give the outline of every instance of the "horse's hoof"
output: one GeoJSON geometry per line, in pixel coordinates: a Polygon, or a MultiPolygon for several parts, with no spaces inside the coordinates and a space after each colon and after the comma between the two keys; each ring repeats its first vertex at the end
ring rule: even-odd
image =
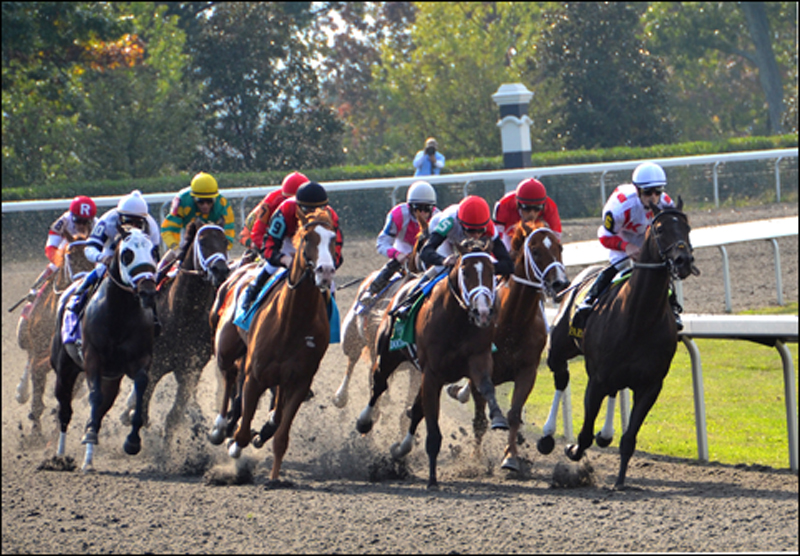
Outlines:
{"type": "Polygon", "coordinates": [[[92,463],[89,464],[84,464],[80,470],[84,473],[91,473],[95,472],[95,469],[92,463]]]}
{"type": "Polygon", "coordinates": [[[140,438],[136,437],[132,438],[129,436],[125,441],[123,447],[125,452],[129,455],[137,455],[141,450],[141,442],[140,438]]]}
{"type": "Polygon", "coordinates": [[[569,445],[565,447],[565,454],[570,460],[575,462],[579,461],[582,457],[583,453],[578,453],[578,449],[577,445],[569,445]]]}
{"type": "Polygon", "coordinates": [[[509,424],[504,416],[501,415],[491,419],[491,430],[509,430],[509,424]]]}
{"type": "Polygon", "coordinates": [[[608,447],[611,443],[613,439],[613,435],[612,437],[607,439],[603,437],[602,437],[600,433],[597,433],[595,437],[595,441],[598,446],[602,448],[608,447]]]}
{"type": "Polygon", "coordinates": [[[30,392],[28,388],[21,388],[18,386],[16,391],[15,400],[20,404],[25,404],[29,400],[30,396],[30,392]]]}
{"type": "Polygon", "coordinates": [[[226,437],[225,438],[224,430],[220,428],[216,428],[209,432],[207,436],[210,443],[214,445],[218,445],[222,444],[226,437]]]}
{"type": "Polygon", "coordinates": [[[504,459],[501,465],[501,468],[516,472],[518,472],[520,469],[519,463],[517,457],[509,456],[504,459]]]}
{"type": "Polygon", "coordinates": [[[92,431],[87,431],[82,439],[81,444],[98,444],[98,436],[96,432],[92,431]]]}
{"type": "Polygon", "coordinates": [[[340,409],[344,408],[346,406],[348,399],[347,393],[340,394],[338,393],[334,395],[332,402],[333,401],[334,406],[340,409]]]}
{"type": "Polygon", "coordinates": [[[445,389],[447,394],[452,398],[458,400],[458,394],[460,390],[460,388],[458,384],[450,384],[445,389]]]}
{"type": "Polygon", "coordinates": [[[262,440],[262,438],[260,434],[256,433],[254,433],[252,437],[251,443],[254,448],[259,449],[264,445],[264,440],[262,440]]]}
{"type": "Polygon", "coordinates": [[[440,489],[438,482],[429,482],[427,486],[427,490],[430,491],[439,491],[440,489]]]}
{"type": "Polygon", "coordinates": [[[370,432],[373,425],[372,420],[364,420],[358,419],[356,425],[357,431],[361,434],[366,434],[370,432]]]}
{"type": "Polygon", "coordinates": [[[234,441],[230,446],[228,452],[230,457],[234,458],[235,459],[239,458],[241,456],[242,450],[240,446],[234,441]]]}
{"type": "Polygon", "coordinates": [[[540,453],[544,455],[550,454],[553,451],[555,444],[554,438],[551,436],[544,436],[539,439],[537,443],[537,448],[540,453]]]}
{"type": "Polygon", "coordinates": [[[390,447],[390,454],[394,460],[400,460],[404,458],[411,450],[403,447],[401,443],[397,443],[393,443],[390,447]]]}

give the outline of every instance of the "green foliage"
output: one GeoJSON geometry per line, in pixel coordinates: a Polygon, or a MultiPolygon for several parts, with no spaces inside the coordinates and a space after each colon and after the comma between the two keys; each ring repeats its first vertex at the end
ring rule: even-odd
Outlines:
{"type": "Polygon", "coordinates": [[[565,100],[563,125],[556,131],[569,149],[619,146],[647,146],[672,141],[674,134],[665,87],[667,79],[661,62],[647,51],[646,45],[636,38],[640,17],[632,4],[620,2],[566,2],[559,11],[544,14],[549,24],[542,40],[546,70],[560,81],[560,90],[565,100]]]}
{"type": "Polygon", "coordinates": [[[206,84],[203,100],[205,142],[193,165],[197,169],[215,172],[267,169],[287,169],[336,165],[344,159],[341,144],[342,126],[329,108],[319,103],[317,75],[310,63],[311,52],[302,39],[302,24],[307,18],[297,19],[297,7],[283,3],[239,2],[218,4],[209,15],[195,46],[194,60],[199,78],[206,84]]]}

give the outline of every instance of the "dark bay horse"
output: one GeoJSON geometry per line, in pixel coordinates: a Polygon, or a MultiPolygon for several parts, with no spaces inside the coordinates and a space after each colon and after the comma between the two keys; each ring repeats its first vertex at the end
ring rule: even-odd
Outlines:
{"type": "Polygon", "coordinates": [[[24,371],[16,390],[16,400],[23,405],[30,396],[29,386],[32,382],[32,393],[31,410],[28,417],[32,422],[32,432],[41,433],[41,418],[44,408],[44,395],[47,374],[51,369],[50,357],[51,351],[51,342],[56,326],[56,315],[59,298],[67,287],[93,269],[95,265],[85,258],[84,251],[86,235],[79,235],[59,248],[56,259],[58,270],[49,277],[41,287],[40,292],[29,311],[21,317],[17,329],[17,340],[20,347],[28,352],[28,357],[24,371]]]}
{"type": "MultiPolygon", "coordinates": [[[[207,322],[208,315],[218,288],[228,277],[228,241],[220,224],[205,224],[198,219],[187,225],[176,262],[181,262],[175,278],[168,278],[159,285],[156,303],[159,317],[162,324],[162,333],[155,341],[148,383],[143,399],[142,417],[145,427],[149,424],[149,405],[151,397],[159,381],[169,373],[173,373],[177,384],[176,398],[166,418],[165,435],[169,439],[185,414],[189,403],[193,401],[202,372],[213,353],[213,338],[207,322]]],[[[123,422],[128,425],[135,403],[135,396],[133,391],[127,401],[127,408],[123,415],[123,422]]]]}
{"type": "MultiPolygon", "coordinates": [[[[335,230],[327,210],[319,209],[307,216],[301,214],[300,227],[293,239],[296,251],[286,277],[268,293],[262,305],[256,310],[248,334],[247,349],[244,361],[244,381],[242,385],[242,417],[229,448],[229,456],[236,458],[250,442],[257,448],[274,436],[273,443],[274,458],[269,481],[277,481],[282,462],[288,446],[290,427],[301,403],[305,400],[330,340],[330,329],[327,306],[335,272],[335,230]],[[252,434],[251,425],[260,397],[269,388],[276,388],[275,405],[260,433],[252,434]]],[[[218,359],[229,361],[238,359],[240,347],[235,340],[232,346],[225,343],[231,338],[222,333],[223,326],[234,325],[225,319],[232,311],[224,312],[218,324],[215,348],[218,359]]],[[[220,422],[219,416],[214,429],[220,422]]]]}
{"type": "MultiPolygon", "coordinates": [[[[522,423],[522,410],[535,383],[539,362],[547,340],[548,328],[544,311],[545,295],[555,296],[569,285],[565,268],[562,262],[562,246],[555,233],[541,224],[535,225],[523,222],[518,225],[512,240],[511,253],[514,260],[515,269],[509,280],[499,286],[497,292],[499,305],[494,343],[497,349],[493,353],[492,381],[495,386],[508,382],[514,382],[511,406],[507,414],[510,429],[501,467],[518,472],[517,435],[522,423]]],[[[473,428],[478,448],[487,429],[485,410],[486,402],[470,381],[473,396],[475,412],[473,428]]]]}
{"type": "Polygon", "coordinates": [[[411,424],[404,440],[391,450],[394,458],[402,458],[411,451],[417,426],[424,416],[427,430],[426,449],[429,461],[428,489],[438,489],[436,462],[441,445],[442,436],[438,423],[441,390],[444,385],[468,376],[488,402],[493,429],[509,429],[508,424],[496,400],[492,380],[492,361],[491,348],[495,330],[495,289],[494,266],[490,255],[491,241],[467,240],[456,247],[461,255],[447,277],[436,284],[421,306],[414,325],[416,345],[396,351],[390,351],[391,317],[388,311],[382,322],[377,341],[379,358],[373,368],[373,389],[369,403],[357,420],[357,430],[364,435],[371,430],[375,405],[379,396],[386,390],[388,377],[403,360],[410,359],[416,362],[422,373],[421,387],[411,410],[411,424]]]}
{"type": "MultiPolygon", "coordinates": [[[[114,403],[122,377],[127,376],[133,380],[137,398],[137,406],[132,421],[132,430],[123,445],[126,454],[135,455],[142,449],[139,431],[142,425],[142,401],[153,353],[153,323],[152,310],[156,295],[154,276],[158,259],[158,249],[144,232],[135,228],[123,227],[120,231],[112,260],[96,292],[88,302],[81,320],[83,345],[81,350],[76,344],[63,344],[60,324],[53,336],[51,362],[57,373],[56,396],[59,402],[58,414],[61,430],[57,454],[63,457],[65,450],[66,434],[72,415],[72,393],[75,382],[81,371],[85,371],[90,394],[91,415],[87,423],[83,440],[86,448],[83,471],[93,470],[93,455],[103,417],[114,403]]],[[[65,294],[59,305],[58,322],[63,324],[63,316],[69,295],[65,294]]]]}
{"type": "MultiPolygon", "coordinates": [[[[420,221],[420,230],[413,249],[406,261],[402,277],[395,279],[382,291],[375,295],[374,300],[369,306],[362,308],[359,300],[380,271],[374,271],[361,282],[352,305],[342,320],[342,349],[348,360],[348,365],[341,383],[333,398],[334,405],[339,408],[344,408],[348,400],[348,390],[353,370],[365,350],[369,349],[370,370],[376,361],[375,341],[381,320],[391,301],[400,288],[422,271],[419,254],[428,236],[428,222],[423,217],[420,221]]],[[[409,368],[410,376],[409,390],[412,400],[419,386],[419,375],[409,368]]]]}
{"type": "MultiPolygon", "coordinates": [[[[604,397],[609,397],[609,409],[613,418],[613,402],[618,391],[629,387],[635,395],[628,428],[620,440],[620,465],[615,488],[623,488],[628,465],[635,448],[637,434],[660,392],[677,346],[677,327],[668,300],[671,279],[683,279],[699,272],[695,266],[689,237],[690,227],[679,197],[677,207],[660,210],[654,204],[649,205],[655,216],[646,234],[643,247],[627,281],[619,287],[613,287],[603,294],[588,317],[582,340],[578,342],[569,334],[570,314],[576,293],[564,298],[551,334],[547,361],[556,381],[556,393],[544,436],[538,443],[539,451],[549,453],[553,446],[552,434],[558,404],[569,380],[568,360],[583,353],[589,379],[584,397],[584,423],[578,437],[578,444],[566,447],[566,455],[577,462],[594,441],[594,423],[604,397]]],[[[604,447],[610,443],[614,431],[607,418],[606,426],[597,436],[598,445],[604,447]]]]}

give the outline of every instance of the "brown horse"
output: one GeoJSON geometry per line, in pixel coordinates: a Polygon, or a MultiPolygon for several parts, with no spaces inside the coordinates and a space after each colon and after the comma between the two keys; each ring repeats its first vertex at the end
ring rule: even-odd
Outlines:
{"type": "MultiPolygon", "coordinates": [[[[677,207],[660,210],[654,204],[649,205],[655,216],[646,233],[643,247],[627,281],[621,287],[613,287],[603,294],[587,319],[582,341],[578,342],[569,334],[570,313],[576,294],[564,298],[551,334],[547,361],[556,382],[556,393],[544,436],[538,443],[539,451],[549,453],[553,446],[552,433],[554,429],[558,403],[569,380],[568,360],[583,353],[589,378],[584,397],[584,423],[578,438],[578,444],[566,447],[566,454],[572,461],[578,461],[592,444],[594,423],[604,397],[609,397],[609,408],[613,417],[613,402],[619,389],[630,388],[634,393],[634,402],[628,428],[620,440],[620,465],[615,488],[623,488],[628,464],[635,449],[637,434],[660,392],[677,346],[677,327],[668,300],[671,279],[683,279],[699,272],[695,266],[689,237],[690,227],[679,197],[677,207]]],[[[609,445],[614,430],[607,419],[605,428],[597,435],[597,443],[602,447],[609,445]]]]}
{"type": "MultiPolygon", "coordinates": [[[[361,282],[352,305],[344,317],[342,323],[342,349],[348,360],[348,365],[342,381],[333,398],[334,405],[339,408],[344,408],[348,400],[348,389],[353,370],[365,350],[369,348],[370,370],[376,361],[375,341],[381,320],[395,294],[422,269],[419,254],[428,236],[428,222],[423,217],[420,221],[420,229],[412,252],[407,259],[400,277],[392,280],[384,290],[378,293],[366,308],[361,306],[360,299],[380,271],[374,271],[361,282]]],[[[410,375],[409,394],[413,397],[419,386],[419,375],[409,368],[410,375]]]]}
{"type": "MultiPolygon", "coordinates": [[[[498,312],[495,337],[496,350],[493,354],[492,382],[495,386],[513,380],[514,386],[510,408],[507,414],[510,429],[501,467],[513,471],[520,471],[517,450],[517,435],[522,423],[522,410],[535,383],[539,362],[546,343],[548,331],[544,309],[545,295],[555,296],[569,285],[562,259],[562,246],[556,235],[548,228],[540,224],[520,223],[512,239],[511,252],[515,262],[515,269],[509,280],[498,288],[498,312]]],[[[486,402],[478,391],[470,384],[475,402],[473,428],[478,449],[487,428],[485,410],[486,402]]],[[[453,395],[453,391],[448,388],[448,393],[453,395]]]]}
{"type": "MultiPolygon", "coordinates": [[[[194,398],[202,371],[213,355],[213,338],[206,320],[218,288],[228,277],[228,241],[220,224],[207,224],[198,219],[187,225],[177,259],[180,265],[176,275],[159,285],[157,300],[158,315],[162,323],[162,334],[155,340],[153,362],[150,370],[148,385],[144,393],[142,418],[146,427],[149,423],[149,403],[157,384],[167,373],[173,373],[177,384],[176,398],[166,418],[165,433],[168,440],[186,413],[188,404],[193,401],[198,413],[200,409],[194,398]]],[[[130,424],[130,417],[134,408],[135,397],[133,391],[128,399],[127,408],[122,417],[123,423],[130,424]]]]}
{"type": "Polygon", "coordinates": [[[422,372],[422,383],[411,411],[411,424],[404,440],[399,446],[393,446],[392,455],[396,458],[403,458],[411,449],[417,427],[424,415],[427,431],[426,450],[429,460],[428,489],[438,489],[436,463],[442,440],[438,422],[441,388],[468,376],[489,404],[492,429],[509,429],[508,424],[496,400],[491,378],[492,370],[491,348],[495,330],[495,289],[494,266],[490,255],[491,241],[466,240],[462,245],[455,245],[461,255],[458,262],[449,272],[447,277],[436,284],[421,306],[414,325],[417,345],[394,351],[389,350],[392,326],[391,317],[387,311],[377,338],[379,358],[373,368],[373,391],[368,405],[359,416],[356,427],[362,435],[370,431],[373,423],[373,411],[378,398],[386,389],[388,377],[404,359],[412,359],[422,372]]]}
{"type": "Polygon", "coordinates": [[[133,379],[137,397],[136,411],[132,419],[132,429],[122,446],[127,454],[135,456],[141,449],[140,429],[142,425],[141,413],[143,393],[148,381],[148,371],[152,358],[154,335],[152,309],[155,303],[156,289],[154,278],[158,257],[158,246],[153,245],[147,234],[138,229],[125,227],[121,231],[113,256],[104,278],[87,304],[81,320],[83,344],[82,349],[76,344],[63,344],[61,330],[68,294],[63,295],[59,305],[57,330],[53,336],[51,362],[57,373],[56,396],[59,402],[58,414],[61,430],[57,452],[57,456],[64,456],[67,430],[72,416],[72,396],[74,384],[81,371],[85,371],[90,393],[91,414],[86,426],[83,442],[86,446],[83,471],[93,470],[93,456],[103,418],[115,401],[123,375],[133,379]]]}
{"type": "MultiPolygon", "coordinates": [[[[242,417],[229,448],[229,455],[236,458],[251,441],[257,448],[274,435],[273,446],[274,457],[270,480],[276,482],[288,444],[290,427],[301,403],[305,400],[330,340],[330,327],[327,310],[329,292],[335,273],[335,232],[329,213],[322,208],[307,216],[301,215],[300,228],[293,238],[296,252],[286,278],[272,289],[254,315],[247,337],[247,347],[244,362],[244,381],[242,385],[242,417]],[[260,397],[267,388],[276,388],[275,407],[260,432],[254,435],[250,428],[260,397]]],[[[218,361],[235,362],[240,358],[240,338],[232,339],[223,329],[232,326],[232,309],[224,309],[218,324],[215,347],[218,361]]],[[[221,411],[210,436],[218,437],[226,423],[221,411]]],[[[236,374],[224,373],[228,384],[236,374]]],[[[232,386],[226,386],[226,394],[230,393],[232,386]]]]}
{"type": "Polygon", "coordinates": [[[41,418],[44,408],[44,395],[47,374],[50,369],[50,344],[55,328],[57,306],[59,298],[65,289],[74,281],[93,269],[94,265],[84,257],[85,235],[78,235],[69,242],[60,246],[56,258],[58,269],[45,281],[31,307],[24,310],[17,327],[17,340],[20,347],[29,353],[24,371],[16,390],[16,400],[21,404],[25,404],[30,396],[29,386],[32,382],[32,393],[31,410],[28,417],[32,422],[32,431],[36,434],[41,432],[41,418]]]}

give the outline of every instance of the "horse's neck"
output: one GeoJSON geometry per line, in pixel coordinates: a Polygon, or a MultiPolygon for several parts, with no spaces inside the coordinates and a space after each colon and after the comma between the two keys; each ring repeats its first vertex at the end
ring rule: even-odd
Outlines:
{"type": "MultiPolygon", "coordinates": [[[[652,319],[659,316],[659,311],[654,310],[658,307],[666,307],[669,284],[669,273],[666,267],[657,268],[635,267],[623,288],[628,288],[627,295],[632,306],[637,315],[641,314],[644,319],[652,319]]],[[[641,251],[641,255],[638,263],[644,265],[660,265],[662,261],[659,256],[654,254],[657,250],[655,246],[646,244],[641,251]]]]}
{"type": "MultiPolygon", "coordinates": [[[[508,311],[514,314],[521,314],[522,316],[519,322],[532,321],[536,316],[542,296],[542,290],[519,282],[510,277],[507,286],[509,291],[503,303],[503,308],[508,311]]],[[[518,276],[527,280],[527,278],[523,275],[518,276]]]]}

